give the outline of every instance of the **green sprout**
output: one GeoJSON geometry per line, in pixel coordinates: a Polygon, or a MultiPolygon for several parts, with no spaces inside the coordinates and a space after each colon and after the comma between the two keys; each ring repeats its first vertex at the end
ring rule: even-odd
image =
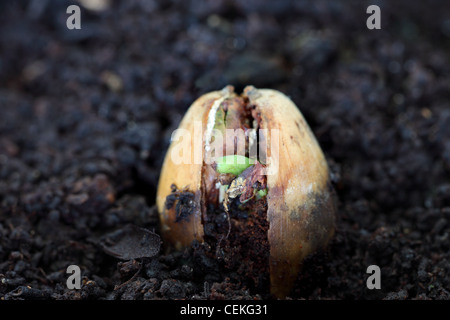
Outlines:
{"type": "Polygon", "coordinates": [[[223,174],[228,173],[238,176],[246,169],[251,166],[255,164],[255,160],[253,160],[244,156],[238,155],[231,155],[227,156],[221,157],[215,160],[217,165],[216,169],[219,173],[223,174]]]}
{"type": "Polygon", "coordinates": [[[265,189],[260,190],[256,192],[256,197],[258,201],[260,199],[267,195],[268,191],[266,187],[265,189]]]}

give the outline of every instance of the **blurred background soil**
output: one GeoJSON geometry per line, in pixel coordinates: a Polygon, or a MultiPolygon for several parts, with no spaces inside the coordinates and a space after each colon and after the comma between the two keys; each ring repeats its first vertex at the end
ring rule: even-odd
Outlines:
{"type": "Polygon", "coordinates": [[[232,84],[240,92],[246,84],[280,90],[292,98],[306,118],[328,159],[339,201],[337,232],[327,251],[308,258],[291,299],[450,299],[450,5],[445,1],[258,1],[254,0],[106,1],[80,1],[33,0],[0,2],[0,299],[269,299],[268,288],[256,288],[238,273],[224,270],[219,262],[189,251],[168,254],[163,250],[151,258],[121,260],[106,253],[101,239],[131,224],[158,233],[158,219],[154,204],[159,171],[172,134],[190,104],[201,94],[232,84]],[[66,268],[75,263],[82,271],[82,290],[68,290],[66,268]],[[81,30],[68,30],[66,8],[72,3],[81,6],[81,30]],[[366,29],[367,9],[372,3],[381,6],[381,30],[366,29]],[[381,268],[381,290],[366,289],[367,267],[374,264],[381,268]]]}

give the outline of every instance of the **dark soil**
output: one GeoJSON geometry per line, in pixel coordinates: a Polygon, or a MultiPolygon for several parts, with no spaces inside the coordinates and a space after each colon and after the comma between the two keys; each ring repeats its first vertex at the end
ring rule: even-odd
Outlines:
{"type": "Polygon", "coordinates": [[[232,84],[239,93],[246,84],[277,89],[289,95],[300,108],[326,154],[339,200],[337,232],[328,250],[307,259],[291,299],[450,299],[450,7],[446,1],[260,1],[249,0],[189,1],[113,1],[102,12],[81,8],[81,30],[66,29],[68,1],[0,1],[0,299],[269,299],[267,285],[258,286],[241,273],[224,269],[224,261],[212,258],[201,249],[170,253],[144,248],[122,255],[119,251],[136,236],[114,245],[104,239],[110,235],[126,234],[130,224],[148,230],[149,239],[160,232],[154,200],[160,168],[172,134],[190,104],[201,94],[232,84]],[[369,4],[381,5],[382,30],[368,30],[366,9],[369,4]],[[78,264],[82,273],[82,290],[68,290],[66,268],[78,264]],[[381,290],[368,290],[366,267],[374,264],[381,268],[381,290]]]}

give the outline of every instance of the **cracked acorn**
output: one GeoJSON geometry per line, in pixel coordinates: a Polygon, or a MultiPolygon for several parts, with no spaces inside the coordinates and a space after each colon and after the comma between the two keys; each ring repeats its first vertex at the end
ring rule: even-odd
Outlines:
{"type": "Polygon", "coordinates": [[[156,202],[160,218],[162,236],[165,244],[180,250],[190,246],[195,242],[204,243],[211,238],[211,230],[205,227],[219,220],[220,214],[227,217],[228,226],[216,227],[216,244],[216,257],[226,256],[230,265],[236,253],[242,259],[235,263],[244,265],[240,270],[255,281],[255,285],[266,282],[270,283],[270,291],[275,297],[283,298],[289,295],[300,272],[303,260],[309,255],[326,246],[335,231],[335,197],[330,182],[328,167],[324,155],[313,134],[296,105],[282,93],[272,89],[258,89],[248,85],[241,95],[236,94],[232,85],[221,90],[204,94],[193,103],[180,123],[178,132],[182,137],[175,135],[165,157],[158,186],[156,202]]]}

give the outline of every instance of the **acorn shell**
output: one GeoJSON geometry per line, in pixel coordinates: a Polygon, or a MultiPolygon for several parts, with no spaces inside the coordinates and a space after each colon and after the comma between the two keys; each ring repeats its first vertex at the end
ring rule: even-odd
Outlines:
{"type": "MultiPolygon", "coordinates": [[[[195,239],[202,243],[204,233],[203,229],[201,208],[202,204],[201,198],[202,172],[202,164],[195,161],[196,152],[191,152],[191,162],[178,164],[174,163],[171,155],[175,144],[171,143],[167,152],[163,164],[158,185],[156,202],[159,215],[162,235],[164,240],[168,242],[178,250],[191,245],[195,239]],[[192,211],[189,216],[180,221],[176,221],[176,207],[166,208],[166,199],[172,192],[172,185],[174,185],[180,190],[188,190],[194,194],[194,200],[190,207],[192,211]]],[[[190,134],[192,150],[194,150],[194,146],[200,143],[200,150],[203,151],[204,139],[202,138],[207,128],[208,115],[215,102],[219,101],[234,94],[231,87],[226,87],[221,91],[216,91],[205,94],[200,97],[190,106],[179,125],[178,129],[187,130],[190,134]],[[194,132],[194,124],[199,121],[203,122],[202,132],[194,132]]]]}
{"type": "MultiPolygon", "coordinates": [[[[300,270],[301,264],[304,258],[318,249],[325,246],[334,233],[335,217],[335,199],[329,180],[329,170],[323,153],[313,134],[296,105],[285,95],[275,90],[247,87],[243,93],[248,96],[251,104],[256,105],[261,118],[259,126],[263,129],[279,129],[279,163],[271,164],[278,167],[277,173],[267,175],[268,201],[267,217],[269,224],[268,238],[270,245],[270,268],[271,292],[278,297],[283,297],[289,294],[300,270]]],[[[267,137],[260,135],[259,143],[270,145],[270,142],[264,141],[267,137]]]]}
{"type": "MultiPolygon", "coordinates": [[[[296,105],[286,96],[279,91],[268,89],[257,89],[248,85],[243,94],[256,109],[259,119],[260,129],[278,129],[279,135],[278,163],[272,162],[269,166],[274,166],[278,168],[274,174],[267,175],[267,218],[269,222],[268,239],[270,247],[270,258],[269,258],[271,293],[281,299],[289,294],[299,273],[303,260],[318,249],[325,246],[334,233],[335,217],[335,200],[329,180],[329,172],[325,158],[317,141],[296,105]]],[[[195,240],[203,243],[202,206],[202,164],[174,164],[170,156],[173,146],[171,145],[166,155],[159,182],[156,200],[160,218],[163,239],[179,249],[189,246],[195,240]],[[188,218],[176,222],[175,206],[167,208],[165,202],[171,191],[172,183],[180,190],[188,190],[194,194],[191,213],[188,218]]],[[[179,128],[191,131],[191,145],[198,143],[198,134],[193,134],[195,121],[202,121],[203,125],[202,137],[204,137],[210,111],[217,103],[234,94],[232,86],[228,86],[221,91],[210,92],[202,96],[193,103],[180,123],[179,128]]],[[[260,134],[258,143],[270,145],[271,136],[260,134]]]]}

